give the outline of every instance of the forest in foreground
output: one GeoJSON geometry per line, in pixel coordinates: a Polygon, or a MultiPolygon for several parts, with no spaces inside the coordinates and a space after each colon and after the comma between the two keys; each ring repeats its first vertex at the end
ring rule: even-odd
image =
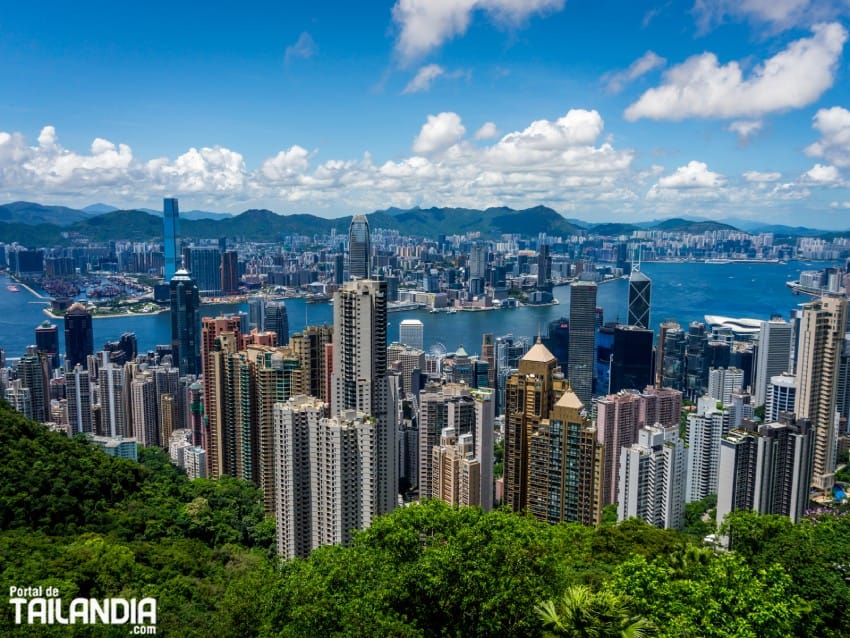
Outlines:
{"type": "MultiPolygon", "coordinates": [[[[721,552],[703,546],[699,536],[656,529],[636,520],[592,528],[574,524],[549,525],[502,510],[486,513],[474,508],[458,509],[433,501],[402,508],[357,534],[350,546],[320,548],[307,559],[281,563],[274,555],[274,522],[264,515],[260,493],[251,484],[231,479],[189,481],[158,449],[140,449],[140,463],[110,457],[83,440],[66,438],[20,416],[5,404],[0,405],[0,583],[7,594],[10,587],[57,587],[62,598],[157,598],[157,636],[403,636],[524,636],[827,637],[850,636],[850,514],[846,511],[817,511],[796,525],[784,518],[736,512],[726,524],[734,550],[721,552]]],[[[16,626],[11,603],[0,613],[0,636],[128,636],[126,625],[16,626]]]]}

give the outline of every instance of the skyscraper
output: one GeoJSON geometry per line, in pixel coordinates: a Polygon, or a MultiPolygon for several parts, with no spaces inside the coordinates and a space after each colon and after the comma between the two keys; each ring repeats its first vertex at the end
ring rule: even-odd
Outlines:
{"type": "Polygon", "coordinates": [[[650,322],[651,279],[639,270],[635,268],[631,273],[629,279],[628,314],[628,324],[644,328],[649,328],[650,322]]]}
{"type": "Polygon", "coordinates": [[[800,329],[800,339],[797,363],[796,417],[809,419],[815,429],[815,451],[812,476],[812,486],[826,491],[833,487],[836,461],[837,420],[836,413],[839,364],[847,318],[847,297],[825,296],[804,306],[800,329]]]}
{"type": "Polygon", "coordinates": [[[609,393],[615,393],[625,389],[641,389],[652,384],[653,352],[653,345],[654,335],[653,331],[633,325],[625,326],[619,325],[614,328],[614,337],[611,361],[609,393]]]}
{"type": "Polygon", "coordinates": [[[200,300],[198,288],[186,270],[180,268],[170,280],[170,294],[172,359],[179,369],[181,375],[197,375],[201,372],[198,334],[200,322],[200,300]]]}
{"type": "Polygon", "coordinates": [[[185,263],[202,296],[217,296],[221,294],[221,285],[222,281],[221,270],[221,255],[217,247],[211,246],[193,246],[184,248],[185,263]]]}
{"type": "Polygon", "coordinates": [[[758,338],[758,347],[753,386],[754,401],[756,405],[765,405],[767,401],[767,391],[771,378],[789,371],[792,334],[792,325],[778,318],[774,318],[769,321],[762,321],[758,338]]]}
{"type": "Polygon", "coordinates": [[[528,509],[529,472],[531,436],[540,426],[542,420],[547,419],[556,402],[569,386],[562,373],[553,354],[539,341],[519,361],[518,371],[507,379],[505,393],[504,502],[514,511],[519,512],[528,509]]]}
{"type": "Polygon", "coordinates": [[[685,452],[684,445],[678,435],[678,427],[666,428],[658,426],[650,426],[639,429],[637,442],[630,446],[621,448],[619,456],[618,521],[637,516],[655,527],[678,529],[684,525],[685,452]]]}
{"type": "Polygon", "coordinates": [[[92,316],[80,302],[71,305],[66,312],[64,319],[65,333],[66,365],[71,368],[78,364],[86,366],[88,356],[93,354],[93,339],[92,316]]]}
{"type": "Polygon", "coordinates": [[[224,295],[233,295],[238,293],[239,287],[238,253],[234,250],[228,250],[221,253],[220,259],[221,261],[221,281],[220,286],[221,290],[224,295]]]}
{"type": "Polygon", "coordinates": [[[178,245],[179,227],[179,221],[178,200],[175,198],[164,198],[164,254],[165,260],[164,275],[165,281],[170,281],[177,271],[180,261],[178,245]]]}
{"type": "Polygon", "coordinates": [[[355,214],[352,219],[349,230],[349,274],[350,278],[367,279],[370,277],[371,242],[368,222],[366,216],[362,214],[355,214]]]}
{"type": "Polygon", "coordinates": [[[621,392],[598,399],[597,404],[596,434],[598,442],[603,446],[602,475],[602,504],[606,505],[616,502],[618,493],[619,475],[621,463],[620,450],[634,444],[637,440],[637,434],[640,427],[640,395],[627,392],[621,392]]]}
{"type": "Polygon", "coordinates": [[[25,354],[18,362],[16,368],[17,378],[22,381],[23,387],[30,389],[32,415],[29,417],[40,422],[45,422],[49,420],[50,410],[50,401],[47,370],[48,366],[47,355],[39,352],[35,346],[28,346],[25,354]]]}
{"type": "Polygon", "coordinates": [[[333,360],[331,414],[335,416],[348,409],[368,414],[376,422],[373,429],[376,469],[374,486],[375,515],[394,510],[398,491],[396,433],[398,391],[396,382],[391,383],[387,372],[387,303],[385,282],[366,279],[344,283],[334,296],[333,360]]]}
{"type": "Polygon", "coordinates": [[[753,510],[761,514],[771,514],[787,516],[796,523],[808,508],[811,479],[814,433],[810,423],[805,418],[792,421],[767,423],[759,426],[758,431],[732,430],[721,442],[716,520],[719,526],[728,513],[738,510],[753,510]]]}
{"type": "Polygon", "coordinates": [[[59,364],[58,357],[58,350],[59,346],[57,326],[46,320],[35,329],[35,337],[37,350],[42,353],[48,356],[52,368],[57,368],[59,364]]]}
{"type": "Polygon", "coordinates": [[[399,343],[422,350],[424,349],[424,325],[419,319],[403,319],[399,325],[399,343]]]}
{"type": "Polygon", "coordinates": [[[266,302],[265,307],[264,329],[277,333],[277,345],[282,346],[289,344],[289,331],[288,316],[286,306],[284,300],[275,300],[266,302]]]}
{"type": "Polygon", "coordinates": [[[94,429],[92,406],[92,393],[89,372],[80,365],[76,365],[72,370],[67,370],[65,374],[65,388],[68,405],[69,422],[72,434],[83,433],[93,433],[94,429]]]}
{"type": "Polygon", "coordinates": [[[591,405],[593,390],[592,390],[596,317],[596,303],[597,287],[594,282],[584,281],[579,281],[571,284],[570,289],[570,338],[568,360],[568,377],[572,388],[584,405],[591,405]]]}

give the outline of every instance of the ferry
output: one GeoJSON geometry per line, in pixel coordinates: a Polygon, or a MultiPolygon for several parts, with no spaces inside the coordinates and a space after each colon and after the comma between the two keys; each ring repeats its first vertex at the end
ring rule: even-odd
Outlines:
{"type": "Polygon", "coordinates": [[[20,288],[17,286],[13,284],[9,284],[8,286],[7,284],[7,290],[10,292],[20,292],[20,288]]]}

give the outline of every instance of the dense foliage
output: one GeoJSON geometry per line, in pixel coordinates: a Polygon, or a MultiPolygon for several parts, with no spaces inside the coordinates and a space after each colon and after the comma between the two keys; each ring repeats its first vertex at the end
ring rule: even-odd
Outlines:
{"type": "MultiPolygon", "coordinates": [[[[734,552],[718,552],[703,546],[695,535],[655,529],[635,520],[593,528],[576,525],[547,525],[503,510],[486,514],[474,508],[456,509],[431,501],[400,509],[357,534],[350,546],[320,548],[307,559],[280,564],[272,555],[273,527],[264,517],[257,489],[236,480],[188,481],[159,451],[142,449],[141,464],[110,458],[89,444],[52,433],[1,406],[0,411],[0,586],[58,586],[63,597],[157,597],[158,635],[195,636],[575,636],[644,635],[667,636],[850,636],[850,516],[832,512],[816,513],[797,525],[776,517],[736,513],[722,531],[732,538],[734,552]]],[[[68,628],[12,627],[11,605],[0,614],[0,635],[67,636],[68,628]]],[[[75,636],[127,636],[127,627],[75,627],[75,636]]]]}

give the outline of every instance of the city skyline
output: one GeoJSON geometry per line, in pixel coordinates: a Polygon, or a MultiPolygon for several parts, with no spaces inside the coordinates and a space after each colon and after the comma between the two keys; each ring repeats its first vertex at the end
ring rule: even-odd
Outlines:
{"type": "Polygon", "coordinates": [[[559,0],[480,0],[452,3],[401,0],[361,6],[266,6],[240,13],[169,8],[165,22],[155,7],[135,14],[56,4],[47,23],[23,5],[7,9],[0,39],[0,76],[9,96],[0,107],[0,201],[26,200],[82,207],[99,201],[118,206],[160,208],[162,197],[180,197],[182,208],[239,212],[252,207],[336,217],[394,206],[550,206],[564,215],[594,221],[638,221],[684,215],[748,218],[838,229],[850,202],[847,178],[850,99],[845,52],[848,18],[847,4],[796,0],[778,5],[750,2],[737,7],[721,1],[679,2],[649,9],[623,4],[612,21],[609,8],[559,0]]]}

